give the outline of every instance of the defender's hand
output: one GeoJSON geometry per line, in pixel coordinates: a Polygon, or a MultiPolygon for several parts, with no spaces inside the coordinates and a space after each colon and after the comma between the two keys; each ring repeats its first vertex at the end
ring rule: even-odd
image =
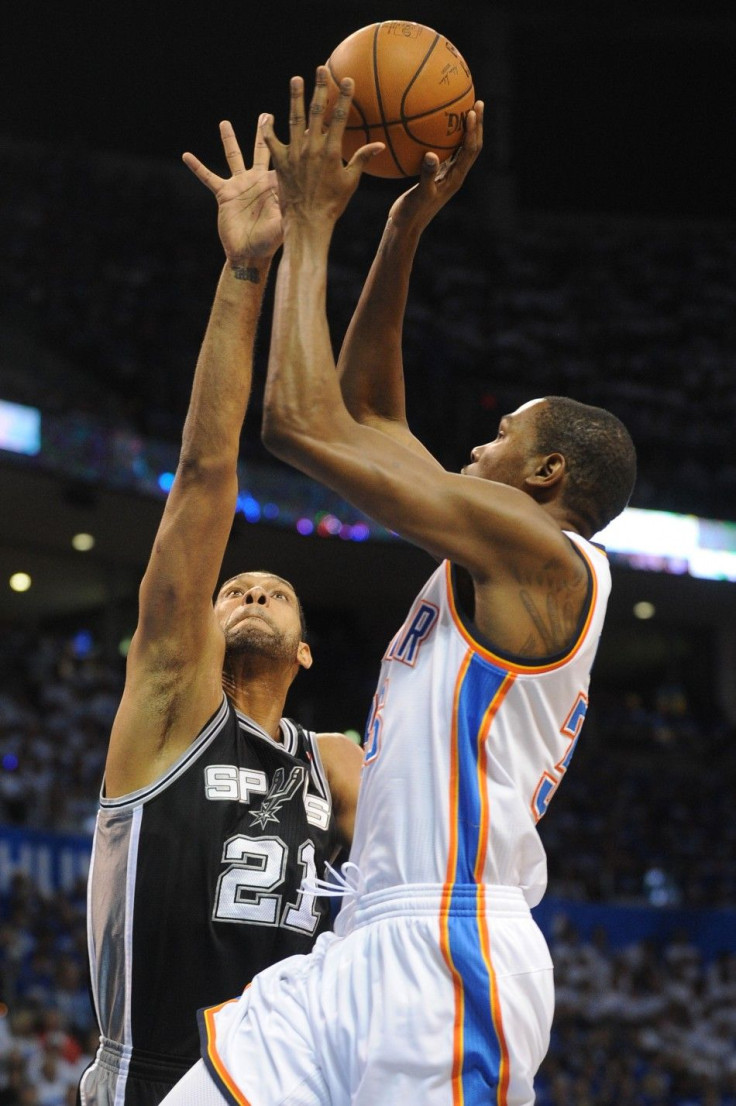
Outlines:
{"type": "Polygon", "coordinates": [[[224,120],[220,125],[220,133],[226,158],[232,174],[229,179],[221,178],[207,168],[191,153],[184,153],[182,160],[195,175],[214,195],[218,204],[218,232],[228,260],[233,267],[246,265],[248,261],[271,258],[281,245],[283,234],[281,214],[278,199],[276,173],[269,169],[270,155],[259,125],[255,141],[252,168],[247,169],[231,123],[224,120]]]}

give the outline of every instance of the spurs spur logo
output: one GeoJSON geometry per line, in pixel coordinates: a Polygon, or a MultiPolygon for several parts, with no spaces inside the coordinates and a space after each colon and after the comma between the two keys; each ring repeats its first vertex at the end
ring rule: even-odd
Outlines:
{"type": "Polygon", "coordinates": [[[259,810],[250,812],[252,824],[264,829],[268,823],[279,823],[278,814],[282,806],[291,799],[304,785],[305,769],[297,765],[291,769],[287,780],[284,768],[278,768],[274,774],[270,788],[259,810]]]}

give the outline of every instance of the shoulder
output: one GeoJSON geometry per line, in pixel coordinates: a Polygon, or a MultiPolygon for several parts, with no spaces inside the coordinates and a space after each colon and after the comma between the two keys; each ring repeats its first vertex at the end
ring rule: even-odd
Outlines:
{"type": "Polygon", "coordinates": [[[461,608],[493,649],[513,659],[527,661],[553,658],[568,652],[578,637],[590,606],[595,575],[579,545],[553,519],[537,508],[536,542],[519,542],[511,555],[501,555],[489,560],[488,571],[483,579],[474,574],[472,588],[463,584],[462,575],[456,579],[457,597],[461,608]]]}
{"type": "Polygon", "coordinates": [[[316,735],[319,753],[327,775],[333,797],[339,801],[341,793],[358,785],[363,759],[363,751],[361,746],[343,734],[339,733],[321,733],[316,735]]]}
{"type": "Polygon", "coordinates": [[[318,744],[320,754],[326,767],[328,762],[362,763],[363,753],[362,747],[353,740],[342,733],[336,732],[332,733],[316,733],[315,737],[318,744]]]}
{"type": "Polygon", "coordinates": [[[363,751],[361,747],[342,733],[323,733],[316,735],[319,752],[327,777],[337,823],[339,837],[344,847],[349,848],[352,841],[355,817],[363,762],[363,751]]]}

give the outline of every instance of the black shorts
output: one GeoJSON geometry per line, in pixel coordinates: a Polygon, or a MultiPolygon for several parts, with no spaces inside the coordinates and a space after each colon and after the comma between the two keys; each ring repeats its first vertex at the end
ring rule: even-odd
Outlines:
{"type": "Polygon", "coordinates": [[[118,1043],[103,1039],[95,1059],[84,1072],[80,1080],[77,1096],[77,1106],[128,1106],[158,1106],[169,1091],[200,1057],[194,1056],[188,1060],[153,1055],[136,1051],[131,1055],[118,1043]]]}

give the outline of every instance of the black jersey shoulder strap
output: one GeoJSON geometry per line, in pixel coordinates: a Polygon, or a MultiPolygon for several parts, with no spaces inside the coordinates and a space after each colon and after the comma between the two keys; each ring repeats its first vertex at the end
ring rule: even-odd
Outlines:
{"type": "Polygon", "coordinates": [[[316,733],[306,729],[299,723],[287,718],[281,718],[281,729],[285,744],[288,742],[295,750],[293,755],[307,762],[314,790],[331,803],[331,795],[326,774],[319,749],[319,743],[316,733]]]}

